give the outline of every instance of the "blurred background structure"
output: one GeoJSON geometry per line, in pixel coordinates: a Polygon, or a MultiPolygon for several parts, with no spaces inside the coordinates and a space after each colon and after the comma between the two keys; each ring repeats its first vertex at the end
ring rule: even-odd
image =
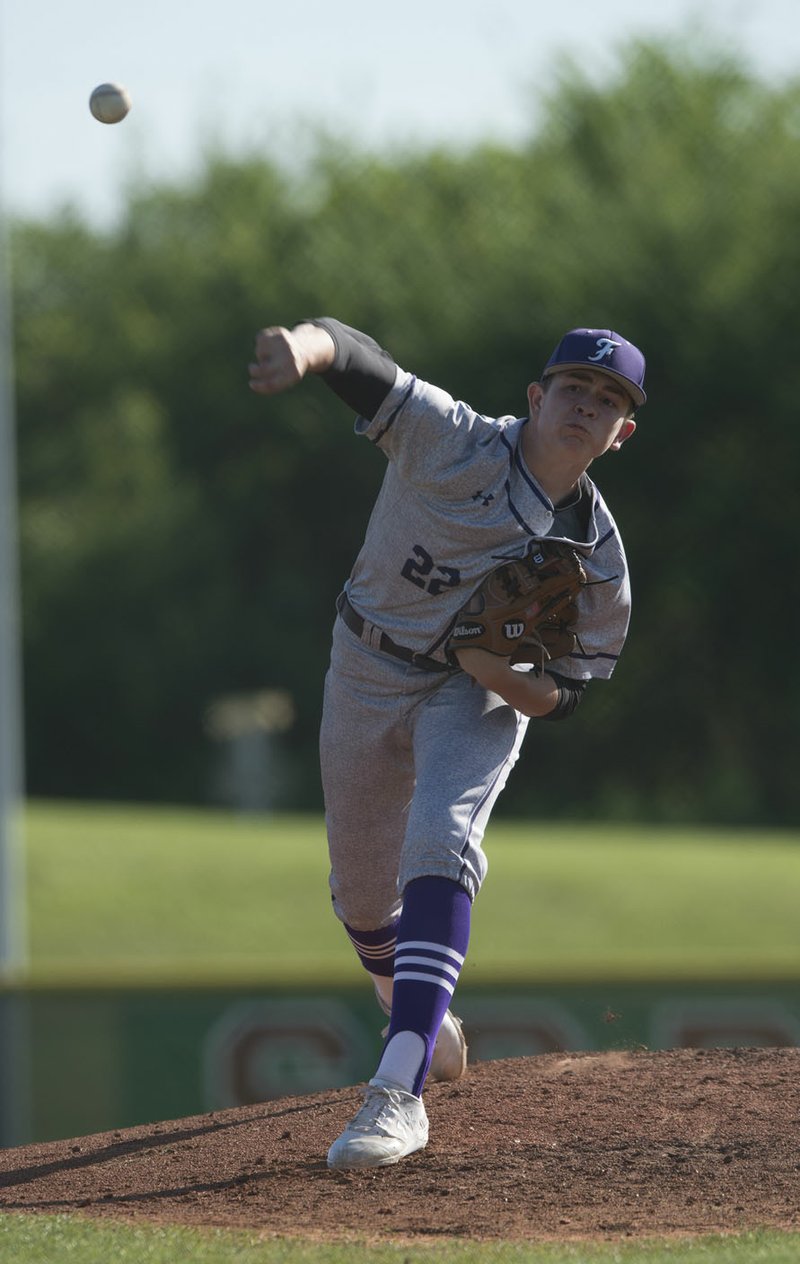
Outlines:
{"type": "Polygon", "coordinates": [[[294,710],[290,695],[283,690],[262,690],[255,693],[225,696],[214,700],[208,709],[205,720],[205,731],[218,745],[219,754],[215,782],[215,793],[219,800],[238,811],[263,813],[270,811],[281,796],[282,770],[277,736],[289,729],[294,721],[294,710]]]}

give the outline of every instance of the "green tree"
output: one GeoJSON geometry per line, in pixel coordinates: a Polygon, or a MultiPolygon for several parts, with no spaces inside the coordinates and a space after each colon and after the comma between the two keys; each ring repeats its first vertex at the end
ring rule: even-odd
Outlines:
{"type": "Polygon", "coordinates": [[[266,403],[248,392],[245,371],[256,329],[326,311],[374,335],[405,365],[490,414],[525,410],[525,392],[562,330],[581,323],[619,329],[646,348],[649,398],[634,441],[596,470],[629,547],[635,603],[630,639],[612,686],[596,684],[569,725],[534,726],[502,811],[783,822],[796,819],[800,798],[790,764],[799,685],[793,661],[764,664],[754,650],[753,619],[741,614],[741,570],[755,577],[764,627],[791,628],[791,575],[798,529],[783,482],[798,465],[794,299],[800,261],[795,226],[800,208],[800,85],[766,85],[727,57],[679,44],[641,43],[624,49],[613,82],[597,86],[566,62],[525,145],[369,156],[326,136],[291,173],[274,160],[212,154],[196,182],[135,195],[119,228],[98,234],[70,216],[16,227],[14,238],[28,777],[32,793],[195,801],[211,798],[213,749],[202,727],[206,708],[218,694],[280,686],[293,694],[298,721],[285,738],[284,803],[317,807],[316,730],[335,597],[355,556],[383,470],[381,455],[353,437],[350,414],[317,381],[266,403]]]}

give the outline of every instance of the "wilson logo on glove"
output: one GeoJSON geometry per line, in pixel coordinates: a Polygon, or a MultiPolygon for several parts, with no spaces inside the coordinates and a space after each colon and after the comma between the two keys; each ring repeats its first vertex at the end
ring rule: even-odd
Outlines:
{"type": "Polygon", "coordinates": [[[503,626],[503,634],[509,640],[517,640],[522,637],[526,628],[525,622],[519,622],[505,623],[503,626]]]}
{"type": "Polygon", "coordinates": [[[452,636],[460,640],[469,641],[479,636],[484,636],[486,633],[485,625],[477,623],[473,624],[467,623],[457,625],[453,631],[452,636]]]}
{"type": "Polygon", "coordinates": [[[458,664],[456,652],[459,648],[476,647],[509,659],[511,663],[530,663],[540,670],[549,662],[571,653],[577,642],[575,629],[578,619],[577,597],[588,581],[582,562],[575,550],[561,542],[543,540],[536,542],[525,557],[505,562],[487,575],[461,610],[446,647],[451,662],[458,664]]]}

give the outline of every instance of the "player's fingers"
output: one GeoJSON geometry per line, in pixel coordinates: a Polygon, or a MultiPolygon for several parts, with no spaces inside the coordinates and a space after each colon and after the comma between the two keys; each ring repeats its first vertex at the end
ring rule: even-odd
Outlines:
{"type": "Polygon", "coordinates": [[[277,362],[269,360],[252,363],[248,366],[250,388],[257,393],[269,395],[281,392],[296,384],[301,379],[293,362],[277,362]]]}
{"type": "Polygon", "coordinates": [[[266,346],[277,341],[284,341],[288,340],[289,334],[289,330],[281,326],[272,326],[263,328],[257,332],[255,340],[257,352],[262,345],[266,346]]]}
{"type": "Polygon", "coordinates": [[[257,334],[255,340],[255,360],[261,364],[280,364],[293,359],[293,344],[290,331],[282,327],[271,327],[260,330],[257,334]]]}
{"type": "Polygon", "coordinates": [[[301,362],[297,344],[290,331],[282,327],[269,327],[258,332],[255,342],[255,362],[249,366],[251,387],[259,393],[270,394],[285,390],[299,382],[304,375],[305,367],[301,362]]]}
{"type": "Polygon", "coordinates": [[[285,388],[286,384],[279,375],[259,364],[250,364],[249,369],[249,384],[251,389],[258,393],[267,394],[273,394],[285,388]]]}

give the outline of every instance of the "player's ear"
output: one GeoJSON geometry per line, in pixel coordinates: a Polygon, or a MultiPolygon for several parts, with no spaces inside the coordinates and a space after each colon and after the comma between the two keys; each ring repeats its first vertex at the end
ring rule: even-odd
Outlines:
{"type": "Polygon", "coordinates": [[[631,418],[626,418],[619,431],[616,438],[610,446],[610,450],[618,451],[624,442],[632,436],[636,429],[636,422],[631,418]]]}
{"type": "Polygon", "coordinates": [[[538,382],[532,382],[527,389],[527,396],[530,410],[532,414],[539,406],[544,393],[542,385],[538,382]]]}

